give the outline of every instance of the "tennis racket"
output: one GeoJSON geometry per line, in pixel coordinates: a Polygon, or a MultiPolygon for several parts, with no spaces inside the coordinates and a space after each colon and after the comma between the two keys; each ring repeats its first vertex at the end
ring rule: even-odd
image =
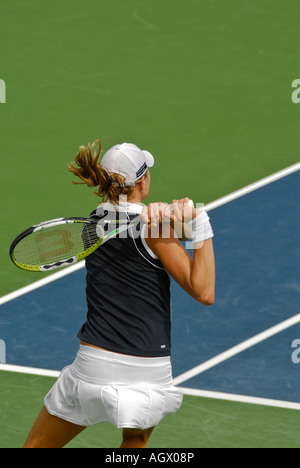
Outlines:
{"type": "Polygon", "coordinates": [[[139,216],[131,220],[99,220],[99,218],[82,218],[78,217],[60,218],[34,225],[17,236],[10,246],[9,254],[12,261],[17,267],[28,271],[43,272],[65,267],[82,260],[91,254],[98,248],[110,239],[127,230],[135,226],[141,221],[141,217],[139,216]],[[106,230],[107,225],[111,225],[112,229],[106,230]]]}

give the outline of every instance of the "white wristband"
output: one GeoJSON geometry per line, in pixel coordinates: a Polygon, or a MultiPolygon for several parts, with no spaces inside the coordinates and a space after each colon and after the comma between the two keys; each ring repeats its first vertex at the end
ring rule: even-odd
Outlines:
{"type": "Polygon", "coordinates": [[[214,236],[214,234],[211,226],[210,219],[205,211],[201,211],[200,215],[188,223],[187,224],[191,232],[191,241],[194,243],[202,242],[214,236]]]}

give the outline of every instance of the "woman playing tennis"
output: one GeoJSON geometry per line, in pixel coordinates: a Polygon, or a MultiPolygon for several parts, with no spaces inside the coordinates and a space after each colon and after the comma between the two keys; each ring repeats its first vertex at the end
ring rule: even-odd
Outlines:
{"type": "Polygon", "coordinates": [[[170,357],[170,276],[174,278],[185,291],[202,304],[209,305],[214,303],[215,269],[212,239],[213,234],[207,213],[195,209],[188,199],[175,201],[170,206],[157,202],[146,207],[142,205],[150,190],[150,169],[154,163],[152,155],[132,144],[123,143],[108,150],[99,164],[101,142],[97,151],[95,144],[80,148],[75,160],[77,165],[70,164],[70,171],[90,187],[97,187],[97,193],[104,202],[90,215],[105,223],[105,219],[133,219],[140,214],[143,220],[135,229],[112,239],[86,258],[87,282],[86,294],[88,309],[86,321],[78,333],[80,348],[73,363],[62,370],[60,376],[45,398],[43,408],[29,434],[25,444],[25,448],[61,448],[88,426],[103,422],[110,422],[123,430],[122,448],[141,448],[146,447],[152,431],[166,415],[174,413],[180,408],[182,401],[182,391],[172,385],[172,373],[170,357]],[[181,224],[184,216],[194,247],[193,260],[180,241],[172,226],[181,224]]]}

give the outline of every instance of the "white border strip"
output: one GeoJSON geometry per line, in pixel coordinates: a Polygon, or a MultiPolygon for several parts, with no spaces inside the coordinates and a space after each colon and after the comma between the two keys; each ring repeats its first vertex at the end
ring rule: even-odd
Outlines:
{"type": "MultiPolygon", "coordinates": [[[[300,162],[297,163],[282,170],[258,181],[232,193],[205,205],[205,210],[208,211],[223,205],[260,188],[277,180],[300,170],[300,162]]],[[[10,293],[4,296],[0,297],[0,306],[5,303],[17,298],[43,286],[49,284],[82,268],[85,266],[85,262],[82,261],[53,274],[10,293]]]]}
{"type": "Polygon", "coordinates": [[[0,371],[4,371],[18,373],[34,375],[50,377],[54,377],[56,378],[60,375],[60,371],[46,369],[29,367],[15,365],[5,364],[0,364],[0,371]]]}
{"type": "Polygon", "coordinates": [[[283,408],[287,409],[300,410],[300,403],[278,400],[263,398],[256,397],[243,395],[218,392],[188,388],[180,387],[185,395],[189,395],[206,398],[238,402],[258,405],[276,407],[283,408]]]}
{"type": "MultiPolygon", "coordinates": [[[[195,389],[184,387],[180,387],[184,394],[198,397],[222,400],[251,404],[266,406],[285,408],[285,409],[300,410],[300,403],[278,400],[262,398],[236,394],[232,394],[212,391],[195,389]]],[[[0,371],[4,371],[18,373],[48,377],[54,378],[58,378],[60,374],[60,371],[28,367],[5,364],[0,364],[0,371]]]]}
{"type": "Polygon", "coordinates": [[[175,377],[173,381],[174,385],[179,385],[184,382],[227,360],[251,347],[263,341],[300,322],[300,312],[294,316],[272,327],[233,347],[218,355],[199,365],[180,375],[175,377]]]}
{"type": "Polygon", "coordinates": [[[300,162],[297,163],[282,170],[264,178],[256,182],[234,192],[212,202],[205,205],[205,210],[208,211],[216,208],[232,201],[243,196],[274,182],[299,170],[300,170],[300,162]]]}
{"type": "MultiPolygon", "coordinates": [[[[276,407],[295,410],[300,410],[300,403],[279,400],[269,399],[243,395],[226,393],[204,390],[195,389],[184,387],[180,387],[184,394],[198,397],[222,400],[258,405],[276,407]]],[[[41,376],[54,378],[58,378],[60,374],[60,371],[28,367],[5,364],[0,364],[0,370],[10,372],[41,376]]]]}

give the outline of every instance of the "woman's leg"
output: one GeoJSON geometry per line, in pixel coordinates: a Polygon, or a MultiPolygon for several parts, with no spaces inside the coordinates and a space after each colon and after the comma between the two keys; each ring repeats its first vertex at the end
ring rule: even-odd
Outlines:
{"type": "Polygon", "coordinates": [[[123,440],[121,445],[120,448],[146,448],[147,445],[151,434],[154,429],[154,427],[145,430],[139,429],[123,429],[123,440]]]}
{"type": "Polygon", "coordinates": [[[79,426],[52,415],[43,407],[29,434],[25,443],[24,448],[61,448],[63,447],[76,436],[86,428],[83,426],[79,426]]]}

